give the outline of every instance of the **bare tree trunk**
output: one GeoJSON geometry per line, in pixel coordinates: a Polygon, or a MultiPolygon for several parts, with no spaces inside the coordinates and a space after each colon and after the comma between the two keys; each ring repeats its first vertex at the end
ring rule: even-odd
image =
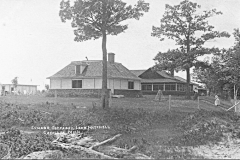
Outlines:
{"type": "Polygon", "coordinates": [[[172,67],[170,71],[172,77],[173,76],[174,78],[174,69],[172,67]]]}
{"type": "Polygon", "coordinates": [[[238,90],[239,88],[237,86],[236,93],[236,100],[238,95],[238,90]]]}
{"type": "MultiPolygon", "coordinates": [[[[191,99],[190,94],[190,67],[187,67],[186,70],[187,82],[186,95],[186,99],[191,99]]],[[[190,50],[190,23],[189,21],[188,28],[188,34],[186,38],[187,40],[187,54],[189,54],[190,50]]]]}
{"type": "Polygon", "coordinates": [[[210,96],[212,91],[212,90],[213,89],[209,88],[208,96],[210,96]]]}
{"type": "Polygon", "coordinates": [[[234,101],[236,105],[237,101],[237,97],[238,87],[237,89],[236,84],[234,84],[234,101]]]}
{"type": "Polygon", "coordinates": [[[186,99],[191,99],[190,94],[190,68],[187,68],[186,70],[187,78],[187,82],[186,95],[186,99]]]}
{"type": "Polygon", "coordinates": [[[103,3],[103,20],[102,37],[103,35],[102,42],[102,46],[103,58],[102,65],[103,63],[102,74],[102,90],[101,99],[102,107],[105,108],[109,108],[109,97],[107,87],[107,51],[106,46],[107,38],[105,26],[106,24],[106,3],[103,3]]]}
{"type": "Polygon", "coordinates": [[[102,47],[103,55],[103,63],[102,78],[102,93],[101,98],[102,106],[103,108],[107,108],[109,107],[109,103],[107,85],[107,56],[106,41],[106,32],[105,34],[103,33],[102,47]]]}

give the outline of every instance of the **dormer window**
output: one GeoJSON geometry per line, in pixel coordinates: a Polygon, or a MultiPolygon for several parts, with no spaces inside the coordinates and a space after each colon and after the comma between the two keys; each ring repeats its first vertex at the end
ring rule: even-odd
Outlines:
{"type": "Polygon", "coordinates": [[[75,68],[75,74],[78,75],[82,74],[86,66],[87,65],[76,65],[75,68]]]}
{"type": "Polygon", "coordinates": [[[78,75],[80,74],[80,65],[76,65],[75,68],[75,74],[78,75]]]}

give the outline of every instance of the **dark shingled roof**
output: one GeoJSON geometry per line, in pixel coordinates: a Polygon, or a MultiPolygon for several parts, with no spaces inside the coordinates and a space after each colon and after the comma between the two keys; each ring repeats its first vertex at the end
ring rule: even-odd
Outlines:
{"type": "MultiPolygon", "coordinates": [[[[159,83],[163,82],[161,83],[172,82],[179,82],[179,81],[183,83],[186,83],[186,80],[183,78],[178,76],[174,76],[174,77],[170,75],[170,74],[165,71],[156,71],[158,74],[164,77],[164,79],[141,79],[141,82],[144,83],[156,83],[161,82],[159,83]]],[[[131,70],[131,72],[137,76],[139,76],[145,72],[146,71],[148,70],[131,70]]],[[[196,84],[191,82],[190,82],[190,84],[196,84]]]]}
{"type": "MultiPolygon", "coordinates": [[[[175,78],[173,77],[165,71],[156,71],[158,74],[166,78],[173,79],[175,78]]],[[[148,70],[130,70],[131,72],[137,76],[139,76],[146,71],[148,70]]]]}
{"type": "MultiPolygon", "coordinates": [[[[50,77],[48,77],[48,79],[61,78],[101,78],[102,76],[102,62],[101,60],[97,60],[95,61],[74,61],[52,76],[50,77]],[[78,65],[82,65],[80,64],[86,65],[86,67],[83,72],[82,74],[78,75],[75,74],[75,66],[78,65]]],[[[107,72],[108,78],[115,78],[130,79],[141,80],[140,78],[135,75],[131,72],[125,67],[120,63],[116,63],[116,62],[113,63],[107,62],[107,67],[108,71],[107,72]]]]}
{"type": "Polygon", "coordinates": [[[143,79],[142,78],[141,83],[178,83],[179,81],[175,79],[172,79],[165,78],[161,79],[143,79]]]}
{"type": "Polygon", "coordinates": [[[157,71],[157,73],[166,78],[173,79],[175,78],[173,77],[165,71],[157,71]]]}
{"type": "Polygon", "coordinates": [[[140,76],[142,73],[146,71],[147,70],[130,70],[131,72],[137,76],[140,76]]]}

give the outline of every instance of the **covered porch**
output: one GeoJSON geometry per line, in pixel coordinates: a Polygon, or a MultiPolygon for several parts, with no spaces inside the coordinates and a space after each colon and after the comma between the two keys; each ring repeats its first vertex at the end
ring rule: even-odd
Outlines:
{"type": "MultiPolygon", "coordinates": [[[[163,94],[166,95],[185,95],[186,87],[186,83],[171,82],[163,83],[154,82],[150,83],[151,82],[145,83],[147,82],[142,82],[141,87],[142,93],[146,95],[153,95],[157,94],[158,90],[162,90],[163,94]]],[[[194,85],[190,84],[190,91],[193,95],[193,86],[194,85]]]]}

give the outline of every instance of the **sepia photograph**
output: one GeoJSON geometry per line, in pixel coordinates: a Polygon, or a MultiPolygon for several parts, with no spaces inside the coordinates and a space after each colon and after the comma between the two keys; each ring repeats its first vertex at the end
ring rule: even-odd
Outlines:
{"type": "Polygon", "coordinates": [[[62,0],[0,0],[0,151],[0,159],[240,159],[240,9],[240,0],[62,0]]]}

